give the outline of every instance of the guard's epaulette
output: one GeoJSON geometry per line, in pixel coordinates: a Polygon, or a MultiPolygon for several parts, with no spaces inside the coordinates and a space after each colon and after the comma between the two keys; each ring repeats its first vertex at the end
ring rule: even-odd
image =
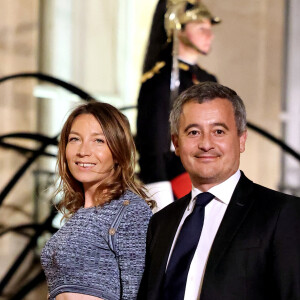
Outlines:
{"type": "Polygon", "coordinates": [[[160,69],[164,67],[167,64],[163,61],[159,61],[161,62],[157,62],[154,67],[150,70],[146,72],[142,75],[141,82],[142,83],[146,82],[147,80],[152,78],[154,75],[159,73],[160,69]]]}
{"type": "Polygon", "coordinates": [[[181,61],[178,65],[180,69],[185,70],[183,71],[188,71],[190,67],[188,67],[190,66],[182,62],[181,61]]]}

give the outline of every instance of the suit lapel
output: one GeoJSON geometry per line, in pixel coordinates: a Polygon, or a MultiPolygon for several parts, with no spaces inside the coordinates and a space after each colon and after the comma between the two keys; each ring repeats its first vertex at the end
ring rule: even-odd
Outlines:
{"type": "Polygon", "coordinates": [[[153,286],[153,289],[159,293],[160,285],[163,281],[163,279],[169,254],[173,241],[176,232],[185,210],[190,200],[191,194],[189,194],[176,201],[171,205],[173,206],[167,209],[165,214],[161,215],[156,225],[157,225],[155,232],[157,233],[153,238],[151,245],[151,257],[152,261],[151,272],[152,276],[156,280],[151,280],[149,284],[153,286]]]}
{"type": "Polygon", "coordinates": [[[238,231],[246,216],[253,203],[254,199],[250,197],[253,187],[253,182],[246,178],[246,176],[242,173],[239,181],[236,187],[231,199],[213,243],[207,264],[205,276],[215,269],[233,239],[238,231]]]}

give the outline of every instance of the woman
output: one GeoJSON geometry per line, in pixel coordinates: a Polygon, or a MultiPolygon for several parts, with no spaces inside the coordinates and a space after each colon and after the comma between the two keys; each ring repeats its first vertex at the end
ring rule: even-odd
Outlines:
{"type": "Polygon", "coordinates": [[[135,299],[144,268],[146,231],[152,212],[145,199],[146,195],[143,187],[134,180],[135,154],[135,147],[128,120],[122,113],[112,106],[105,103],[94,102],[79,106],[71,113],[63,127],[59,144],[58,163],[59,174],[61,179],[58,193],[62,192],[63,197],[58,207],[68,219],[58,232],[54,234],[44,247],[41,257],[42,265],[45,272],[48,284],[50,300],[84,300],[101,299],[106,300],[135,299]]]}

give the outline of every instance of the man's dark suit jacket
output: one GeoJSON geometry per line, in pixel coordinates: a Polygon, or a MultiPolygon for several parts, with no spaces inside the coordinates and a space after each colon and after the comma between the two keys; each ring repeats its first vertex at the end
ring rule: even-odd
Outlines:
{"type": "MultiPolygon", "coordinates": [[[[278,300],[300,300],[300,199],[268,189],[252,182],[242,173],[215,238],[210,252],[202,285],[201,300],[278,300]]],[[[187,195],[171,204],[155,214],[150,221],[147,239],[146,265],[138,296],[138,300],[160,300],[163,278],[170,249],[178,226],[191,197],[187,195]]]]}

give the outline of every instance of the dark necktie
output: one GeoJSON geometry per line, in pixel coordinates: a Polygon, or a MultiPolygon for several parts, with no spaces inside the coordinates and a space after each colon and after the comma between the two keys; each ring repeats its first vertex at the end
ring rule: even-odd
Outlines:
{"type": "Polygon", "coordinates": [[[184,296],[187,277],[190,265],[199,241],[204,221],[204,215],[205,207],[215,196],[205,191],[197,196],[193,212],[185,219],[179,234],[171,256],[169,262],[168,267],[165,274],[163,291],[163,295],[162,299],[167,300],[183,300],[184,296]]]}

